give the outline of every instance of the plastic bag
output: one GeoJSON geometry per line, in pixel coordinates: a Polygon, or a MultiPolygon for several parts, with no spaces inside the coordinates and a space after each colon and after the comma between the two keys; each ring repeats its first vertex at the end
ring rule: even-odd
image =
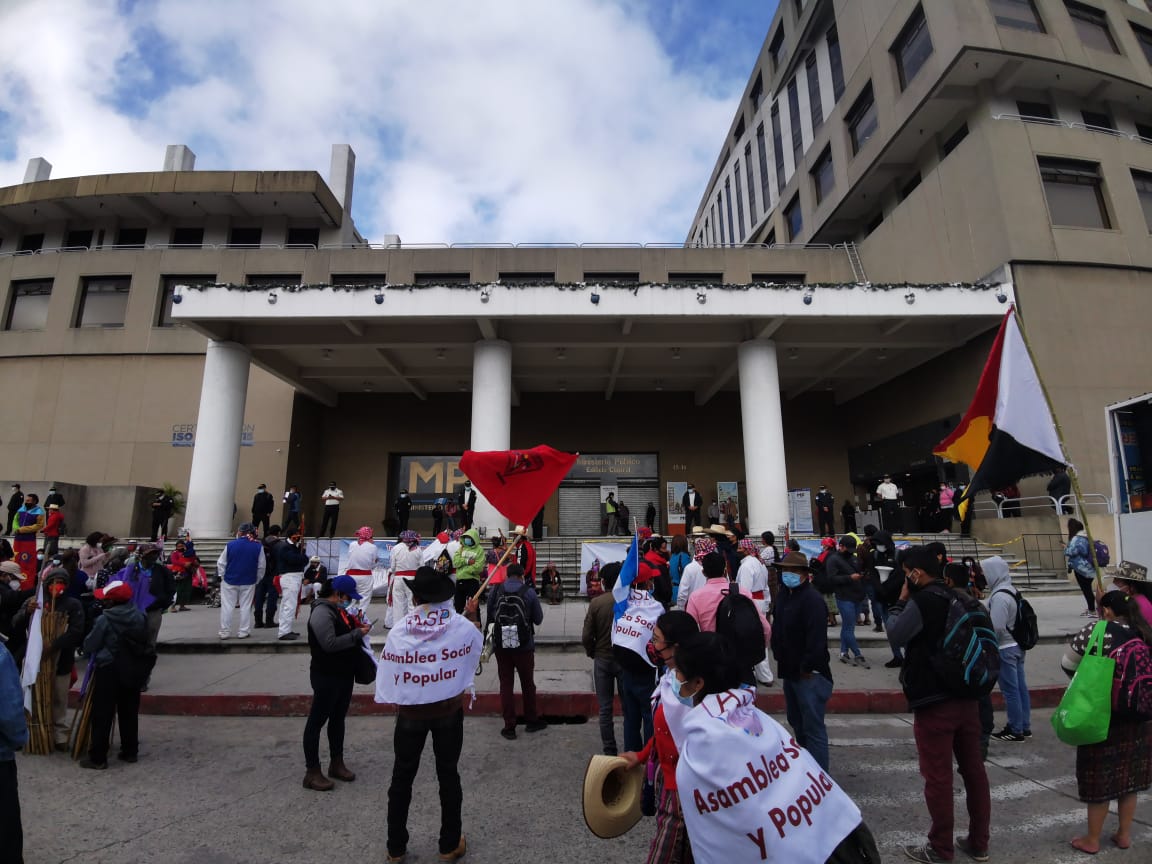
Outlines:
{"type": "Polygon", "coordinates": [[[1106,622],[1100,621],[1095,626],[1085,648],[1083,659],[1051,719],[1057,737],[1064,743],[1077,746],[1098,743],[1107,738],[1111,719],[1112,689],[1115,661],[1104,654],[1103,645],[1106,622]]]}

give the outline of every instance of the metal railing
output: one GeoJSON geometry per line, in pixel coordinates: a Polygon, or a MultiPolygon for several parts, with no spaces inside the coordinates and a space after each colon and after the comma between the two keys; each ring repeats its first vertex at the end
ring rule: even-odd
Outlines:
{"type": "MultiPolygon", "coordinates": [[[[1051,511],[1058,515],[1070,515],[1079,516],[1084,512],[1104,512],[1111,516],[1114,512],[1114,504],[1111,497],[1100,493],[1084,493],[1079,505],[1074,495],[1066,495],[1058,499],[1052,496],[1047,495],[1006,498],[999,501],[979,501],[974,505],[976,513],[995,513],[997,518],[1002,519],[1022,515],[1026,511],[1051,511]]],[[[1038,513],[1031,513],[1028,515],[1041,515],[1038,513]]]]}
{"type": "Polygon", "coordinates": [[[1067,543],[1063,534],[1021,534],[1021,541],[1025,572],[1029,581],[1033,575],[1044,573],[1067,573],[1067,564],[1063,553],[1067,543]]]}
{"type": "Polygon", "coordinates": [[[1152,145],[1152,140],[1144,137],[1137,133],[1129,133],[1108,127],[1096,126],[1076,121],[1067,121],[1055,118],[1034,117],[1025,115],[1004,113],[992,115],[994,120],[1007,120],[1033,124],[1081,130],[1105,134],[1115,137],[1136,141],[1152,145]]]}

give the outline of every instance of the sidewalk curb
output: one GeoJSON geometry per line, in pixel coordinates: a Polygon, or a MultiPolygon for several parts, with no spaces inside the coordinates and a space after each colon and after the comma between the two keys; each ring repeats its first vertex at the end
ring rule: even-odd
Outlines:
{"type": "MultiPolygon", "coordinates": [[[[164,716],[281,717],[303,717],[308,715],[312,698],[310,694],[144,694],[141,699],[141,714],[164,716]]],[[[908,712],[907,703],[901,690],[835,690],[826,708],[830,714],[899,714],[908,712]]],[[[549,718],[583,718],[589,721],[598,715],[598,705],[594,694],[589,692],[539,692],[537,698],[540,715],[549,718]]],[[[397,706],[376,704],[371,693],[358,692],[353,695],[349,716],[394,715],[397,706]]],[[[495,717],[502,716],[499,693],[477,693],[475,702],[467,712],[471,716],[495,717]]],[[[1056,707],[1067,688],[1061,686],[1044,686],[1029,689],[1032,708],[1056,707]]],[[[784,695],[777,686],[758,695],[757,706],[773,715],[784,715],[784,695]]],[[[1003,709],[1003,695],[997,690],[992,693],[993,707],[1003,709]]],[[[77,691],[71,691],[70,703],[74,706],[78,700],[77,691]]],[[[618,703],[616,713],[621,714],[618,703]]]]}

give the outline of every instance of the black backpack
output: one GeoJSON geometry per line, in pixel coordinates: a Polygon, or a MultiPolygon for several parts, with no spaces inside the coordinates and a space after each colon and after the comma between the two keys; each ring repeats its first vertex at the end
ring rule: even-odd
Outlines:
{"type": "Polygon", "coordinates": [[[114,664],[120,684],[125,688],[136,690],[143,688],[147,683],[157,661],[156,649],[149,643],[146,633],[142,639],[134,633],[117,630],[119,639],[117,652],[114,657],[114,664]]]}
{"type": "Polygon", "coordinates": [[[730,639],[736,648],[743,667],[750,668],[763,661],[767,655],[762,620],[753,600],[740,593],[736,581],[730,581],[727,590],[717,607],[716,618],[716,632],[730,639]]]}
{"type": "Polygon", "coordinates": [[[1020,648],[1025,651],[1031,650],[1038,643],[1039,635],[1037,616],[1032,606],[1019,592],[1005,588],[998,589],[992,593],[1007,593],[1014,598],[1017,604],[1017,610],[1014,622],[1008,629],[1020,648]]]}
{"type": "Polygon", "coordinates": [[[495,647],[505,649],[517,649],[527,647],[532,633],[532,629],[525,599],[526,585],[522,585],[517,591],[507,592],[502,586],[495,607],[494,619],[496,626],[494,632],[495,647]]]}
{"type": "Polygon", "coordinates": [[[949,693],[961,698],[979,698],[991,692],[998,680],[1000,665],[999,645],[988,613],[980,603],[968,594],[938,585],[933,585],[923,589],[947,600],[948,606],[944,630],[940,642],[931,658],[931,664],[938,677],[949,693]]]}

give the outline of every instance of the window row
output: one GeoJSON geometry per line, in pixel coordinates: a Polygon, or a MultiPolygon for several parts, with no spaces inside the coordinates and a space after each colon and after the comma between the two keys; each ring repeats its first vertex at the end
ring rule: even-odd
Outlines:
{"type": "MultiPolygon", "coordinates": [[[[1064,118],[1060,118],[1053,103],[1036,99],[1022,100],[1016,102],[1017,114],[1023,121],[1039,121],[1044,122],[1064,120],[1068,119],[1067,111],[1064,118]]],[[[1093,129],[1114,132],[1118,132],[1118,126],[1106,105],[1097,105],[1095,110],[1082,109],[1078,113],[1080,122],[1093,129]]],[[[1142,122],[1135,119],[1133,122],[1137,135],[1152,142],[1152,122],[1142,122]]]]}
{"type": "MultiPolygon", "coordinates": [[[[1081,160],[1047,157],[1038,157],[1038,164],[1051,221],[1054,226],[1103,229],[1109,229],[1113,227],[1099,164],[1081,160]]],[[[1131,177],[1141,206],[1148,230],[1152,233],[1152,173],[1131,168],[1131,177]]]]}
{"type": "MultiPolygon", "coordinates": [[[[105,230],[83,229],[69,230],[64,236],[61,250],[75,250],[99,248],[144,249],[149,228],[139,227],[119,228],[112,237],[105,230]]],[[[227,245],[234,248],[257,248],[261,246],[263,234],[262,227],[235,226],[228,231],[227,245]]],[[[201,248],[204,243],[205,230],[201,227],[176,227],[171,229],[169,247],[201,248]]],[[[283,244],[288,247],[314,248],[320,246],[320,228],[288,228],[283,244]]],[[[5,237],[0,237],[0,252],[36,252],[44,249],[45,234],[41,232],[24,233],[9,249],[5,237]]]]}
{"type": "MultiPolygon", "coordinates": [[[[1108,53],[1118,54],[1122,53],[1110,27],[1106,10],[1074,0],[1064,0],[1064,4],[1079,38],[1086,47],[1108,53]]],[[[1038,33],[1047,33],[1045,26],[1034,0],[988,0],[998,25],[1038,33]]],[[[1147,60],[1152,64],[1152,31],[1129,22],[1147,60]]]]}
{"type": "MultiPolygon", "coordinates": [[[[82,278],[72,326],[79,328],[115,328],[124,327],[131,285],[131,276],[90,276],[82,278]]],[[[50,278],[12,281],[8,304],[4,317],[4,329],[13,331],[46,329],[54,281],[50,278]]],[[[181,284],[214,284],[215,276],[163,276],[161,280],[154,325],[160,327],[173,327],[172,310],[174,287],[181,284]]]]}

